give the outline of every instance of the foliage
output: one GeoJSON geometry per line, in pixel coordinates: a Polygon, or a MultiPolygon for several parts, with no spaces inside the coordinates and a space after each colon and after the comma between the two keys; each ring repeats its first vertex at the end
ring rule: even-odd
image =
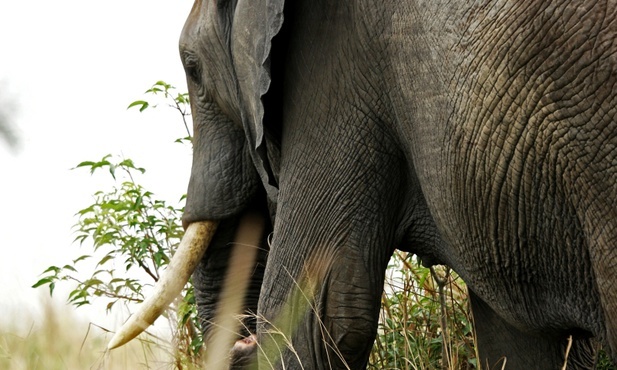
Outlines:
{"type": "MultiPolygon", "coordinates": [[[[149,89],[145,93],[162,99],[164,105],[178,111],[182,118],[183,123],[187,133],[187,136],[176,140],[178,142],[191,142],[191,138],[192,136],[187,119],[190,115],[190,109],[189,94],[177,92],[174,86],[163,81],[158,81],[149,89]]],[[[137,100],[129,104],[128,108],[138,107],[140,112],[142,112],[149,108],[155,108],[161,103],[159,102],[152,103],[152,102],[145,100],[137,100]]]]}
{"type": "MultiPolygon", "coordinates": [[[[396,252],[391,259],[384,293],[382,299],[382,309],[377,337],[369,361],[369,369],[418,369],[427,370],[440,369],[457,370],[480,369],[474,344],[473,322],[468,302],[467,290],[463,281],[445,268],[441,273],[431,274],[431,270],[418,265],[411,255],[401,252],[396,252]],[[446,270],[443,288],[440,289],[439,280],[443,279],[446,270]],[[444,308],[446,320],[440,323],[444,308]]],[[[596,368],[600,370],[617,370],[604,350],[599,350],[596,368]]]]}
{"type": "MultiPolygon", "coordinates": [[[[136,167],[130,159],[115,160],[109,154],[98,161],[81,162],[76,168],[87,168],[92,173],[105,168],[116,181],[116,185],[109,191],[99,191],[94,194],[94,203],[78,212],[79,221],[76,225],[76,240],[82,245],[90,241],[94,253],[79,256],[70,263],[63,266],[51,266],[44,272],[43,276],[33,287],[48,285],[51,295],[58,281],[73,281],[78,284],[69,294],[68,301],[77,307],[90,304],[94,298],[107,299],[107,312],[117,303],[142,302],[147,287],[158,280],[180,240],[183,232],[180,221],[182,210],[154,197],[153,193],[145,189],[134,180],[135,173],[144,173],[145,169],[136,167]],[[92,272],[86,279],[79,278],[78,269],[91,259],[95,259],[94,266],[84,266],[92,272]]],[[[189,285],[182,297],[167,314],[169,319],[179,323],[175,338],[180,350],[191,355],[197,355],[201,345],[192,290],[189,285]]]]}
{"type": "MultiPolygon", "coordinates": [[[[93,203],[77,213],[78,221],[75,226],[76,240],[80,245],[92,248],[93,253],[84,254],[61,266],[51,266],[44,271],[41,278],[32,287],[48,286],[51,295],[58,282],[73,281],[77,286],[69,293],[68,302],[78,307],[91,304],[93,299],[106,299],[108,312],[119,302],[124,304],[141,302],[150,287],[159,279],[180,241],[183,231],[181,224],[182,208],[169,205],[139,184],[135,177],[145,173],[145,169],[138,167],[129,159],[115,158],[109,154],[97,161],[85,161],[78,164],[75,169],[88,169],[91,175],[105,168],[115,183],[111,190],[95,192],[93,203]],[[80,271],[89,271],[86,278],[81,278],[80,271]]],[[[192,285],[188,284],[181,296],[164,315],[178,328],[173,334],[177,353],[177,363],[198,361],[202,343],[194,300],[192,285]]],[[[163,96],[181,115],[189,136],[179,141],[190,140],[190,132],[186,123],[188,100],[187,94],[174,94],[174,87],[159,80],[145,93],[163,96]]],[[[140,111],[157,106],[141,100],[130,104],[128,108],[140,106],[140,111]]]]}
{"type": "Polygon", "coordinates": [[[598,354],[598,356],[596,366],[596,370],[616,370],[617,366],[613,364],[610,358],[606,352],[605,350],[601,349],[598,354]]]}
{"type": "Polygon", "coordinates": [[[433,277],[430,269],[422,267],[412,260],[412,256],[402,252],[396,252],[391,260],[382,301],[382,309],[377,337],[369,362],[369,369],[477,369],[472,329],[473,327],[468,308],[465,284],[445,268],[435,272],[438,276],[433,277]],[[445,280],[441,293],[435,278],[445,280]],[[445,320],[442,324],[442,312],[445,313],[445,320]]]}

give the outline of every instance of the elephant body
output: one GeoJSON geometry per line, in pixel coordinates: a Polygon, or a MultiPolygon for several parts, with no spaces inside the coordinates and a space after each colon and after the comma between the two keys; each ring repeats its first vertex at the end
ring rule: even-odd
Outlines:
{"type": "MultiPolygon", "coordinates": [[[[376,331],[385,269],[395,247],[414,253],[426,264],[448,264],[467,282],[476,325],[480,361],[491,366],[507,357],[507,369],[560,369],[569,335],[574,339],[567,368],[593,368],[597,340],[617,360],[617,249],[613,246],[617,239],[617,44],[617,4],[613,1],[434,1],[300,0],[292,2],[235,0],[196,1],[181,37],[181,54],[187,74],[194,119],[194,160],[184,222],[188,224],[203,219],[235,220],[248,209],[256,209],[271,220],[271,240],[261,242],[270,251],[262,256],[247,303],[251,313],[257,310],[257,323],[248,327],[265,349],[259,352],[259,368],[365,368],[376,331]],[[283,337],[293,350],[264,344],[281,342],[283,337]],[[298,287],[306,287],[308,295],[293,294],[298,287]]],[[[224,248],[231,232],[225,230],[194,276],[202,317],[210,321],[217,294],[213,286],[226,263],[224,248]]]]}

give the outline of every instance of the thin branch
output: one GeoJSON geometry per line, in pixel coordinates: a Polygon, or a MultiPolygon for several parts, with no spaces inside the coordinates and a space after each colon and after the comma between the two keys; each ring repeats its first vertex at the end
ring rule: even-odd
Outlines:
{"type": "Polygon", "coordinates": [[[442,349],[443,369],[450,369],[450,358],[448,344],[449,344],[448,337],[447,319],[446,304],[446,296],[445,287],[447,283],[450,273],[450,267],[446,268],[445,274],[443,278],[438,275],[433,266],[431,266],[430,269],[431,274],[438,286],[441,312],[440,323],[442,330],[442,349]]]}
{"type": "Polygon", "coordinates": [[[567,347],[566,347],[564,363],[562,367],[562,370],[566,370],[567,367],[569,354],[573,343],[573,339],[572,335],[570,335],[567,340],[567,347]]]}
{"type": "MultiPolygon", "coordinates": [[[[100,293],[98,294],[103,295],[109,298],[123,299],[129,301],[140,303],[144,300],[124,295],[119,295],[115,293],[112,293],[108,291],[100,289],[91,285],[86,288],[94,289],[95,293],[100,293]]],[[[76,282],[81,285],[85,285],[86,284],[82,281],[67,274],[67,278],[76,282]]]]}

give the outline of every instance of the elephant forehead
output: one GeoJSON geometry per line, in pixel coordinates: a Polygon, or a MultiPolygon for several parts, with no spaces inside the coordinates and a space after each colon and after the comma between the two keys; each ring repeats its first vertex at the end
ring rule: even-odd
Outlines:
{"type": "Polygon", "coordinates": [[[205,9],[203,9],[202,2],[201,0],[196,0],[186,20],[180,36],[180,45],[182,46],[188,42],[195,35],[196,29],[198,25],[203,14],[205,14],[205,9]]]}
{"type": "Polygon", "coordinates": [[[202,8],[202,1],[200,0],[195,0],[195,1],[187,19],[187,23],[192,23],[197,21],[198,17],[199,14],[202,8]]]}
{"type": "Polygon", "coordinates": [[[185,23],[180,36],[180,48],[192,48],[196,49],[207,45],[211,48],[214,46],[213,50],[221,49],[228,42],[223,42],[229,35],[228,31],[230,27],[231,21],[228,16],[232,9],[218,6],[216,1],[205,1],[197,0],[194,4],[192,9],[185,23]]]}

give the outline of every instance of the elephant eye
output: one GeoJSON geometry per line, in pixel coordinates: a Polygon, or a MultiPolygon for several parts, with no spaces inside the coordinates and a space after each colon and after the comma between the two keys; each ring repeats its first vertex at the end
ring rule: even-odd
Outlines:
{"type": "Polygon", "coordinates": [[[191,65],[186,68],[186,72],[192,82],[198,85],[202,84],[201,83],[201,70],[198,65],[191,65]]]}
{"type": "Polygon", "coordinates": [[[183,62],[186,74],[193,83],[200,85],[201,83],[201,68],[199,63],[196,57],[191,54],[184,54],[183,62]]]}

